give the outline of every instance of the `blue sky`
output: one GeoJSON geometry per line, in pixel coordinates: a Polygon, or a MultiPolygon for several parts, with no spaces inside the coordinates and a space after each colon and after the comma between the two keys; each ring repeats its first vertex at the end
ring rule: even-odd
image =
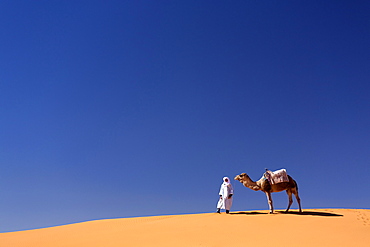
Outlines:
{"type": "MultiPolygon", "coordinates": [[[[214,212],[222,177],[246,172],[256,181],[267,167],[272,170],[283,168],[298,182],[303,208],[369,208],[370,203],[368,178],[370,159],[370,67],[370,3],[366,1],[147,1],[3,1],[0,5],[0,125],[0,232],[38,228],[96,219],[169,214],[214,212]]],[[[234,181],[235,193],[233,210],[268,209],[263,192],[255,192],[234,181]]],[[[282,209],[287,205],[286,194],[282,192],[273,194],[275,208],[282,209]]]]}

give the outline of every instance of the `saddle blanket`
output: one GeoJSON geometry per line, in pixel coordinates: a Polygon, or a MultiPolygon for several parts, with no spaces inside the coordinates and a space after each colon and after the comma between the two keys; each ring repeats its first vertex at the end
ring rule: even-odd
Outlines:
{"type": "Polygon", "coordinates": [[[283,182],[289,182],[289,179],[287,173],[285,169],[281,169],[273,172],[268,170],[265,172],[265,176],[271,184],[275,184],[283,182]]]}

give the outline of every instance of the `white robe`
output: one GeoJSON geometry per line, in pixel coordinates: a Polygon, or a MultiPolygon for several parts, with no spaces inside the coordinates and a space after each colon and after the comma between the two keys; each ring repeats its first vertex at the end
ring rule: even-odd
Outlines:
{"type": "Polygon", "coordinates": [[[229,195],[233,194],[233,188],[231,184],[231,183],[224,182],[221,186],[219,193],[220,197],[221,196],[217,204],[217,208],[219,209],[223,209],[230,210],[233,201],[233,197],[229,198],[228,199],[229,195]]]}

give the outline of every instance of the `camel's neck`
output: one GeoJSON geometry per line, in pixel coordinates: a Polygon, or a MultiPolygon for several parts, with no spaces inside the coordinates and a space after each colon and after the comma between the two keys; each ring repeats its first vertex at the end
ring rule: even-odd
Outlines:
{"type": "Polygon", "coordinates": [[[248,176],[243,182],[243,184],[244,186],[256,191],[261,190],[261,186],[256,182],[252,181],[248,176]]]}

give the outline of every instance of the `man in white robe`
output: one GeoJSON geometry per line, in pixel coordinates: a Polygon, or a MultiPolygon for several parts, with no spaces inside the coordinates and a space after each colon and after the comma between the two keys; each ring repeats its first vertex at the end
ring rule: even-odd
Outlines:
{"type": "Polygon", "coordinates": [[[232,198],[234,191],[233,193],[233,188],[228,177],[224,177],[223,180],[224,181],[221,186],[219,193],[220,197],[218,202],[217,205],[217,213],[221,213],[220,212],[221,209],[225,209],[227,214],[228,214],[232,205],[233,198],[232,198]]]}

